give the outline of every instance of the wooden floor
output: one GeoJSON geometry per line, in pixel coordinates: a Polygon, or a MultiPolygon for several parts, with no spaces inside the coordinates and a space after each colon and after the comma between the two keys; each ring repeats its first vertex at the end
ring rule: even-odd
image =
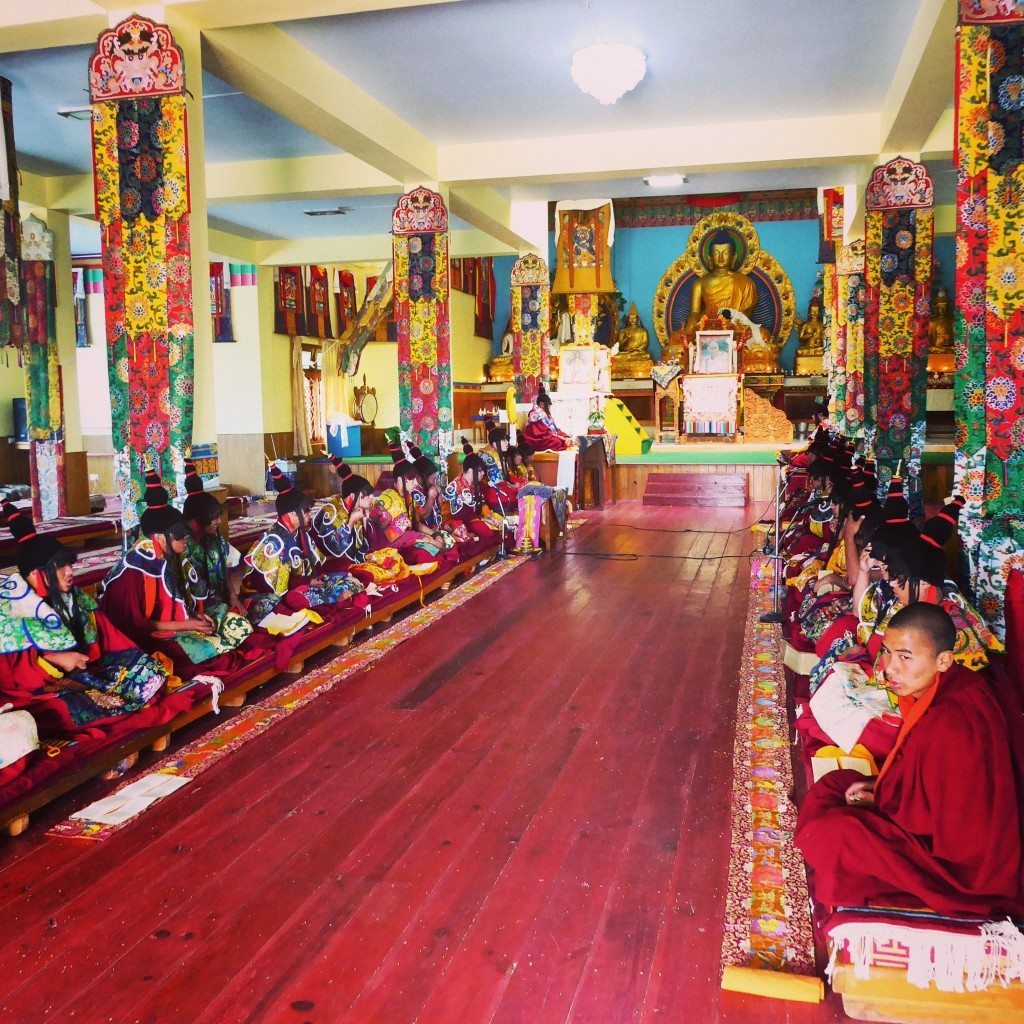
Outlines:
{"type": "Polygon", "coordinates": [[[84,802],[80,793],[35,819],[29,836],[0,842],[0,1022],[108,1022],[355,1022],[443,1024],[834,1021],[844,1019],[832,1003],[814,1008],[720,993],[719,958],[729,837],[728,810],[735,693],[747,589],[748,534],[680,533],[685,528],[731,530],[761,510],[650,509],[628,502],[572,536],[576,551],[640,554],[638,560],[572,555],[540,556],[380,662],[238,751],[103,844],[46,839],[44,828],[84,802]]]}

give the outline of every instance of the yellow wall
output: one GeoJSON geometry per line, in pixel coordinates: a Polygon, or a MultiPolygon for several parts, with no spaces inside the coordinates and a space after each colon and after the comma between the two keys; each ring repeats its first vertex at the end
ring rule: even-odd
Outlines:
{"type": "Polygon", "coordinates": [[[111,417],[107,357],[104,299],[103,294],[87,294],[86,307],[91,345],[86,348],[76,348],[76,363],[78,375],[78,389],[83,442],[87,451],[91,449],[93,437],[103,437],[106,442],[104,451],[109,444],[111,432],[111,417]]]}
{"type": "Polygon", "coordinates": [[[358,380],[360,385],[364,374],[368,386],[375,388],[378,402],[378,412],[375,423],[378,428],[386,428],[399,425],[397,343],[369,343],[362,352],[358,374],[358,380]]]}
{"type": "Polygon", "coordinates": [[[0,360],[0,436],[14,436],[14,430],[12,400],[17,397],[25,397],[25,381],[23,368],[19,366],[16,354],[12,350],[5,353],[6,364],[0,360]]]}
{"type": "Polygon", "coordinates": [[[262,343],[259,316],[259,287],[242,286],[229,289],[234,343],[213,343],[216,422],[218,434],[264,434],[264,411],[260,402],[255,400],[254,383],[262,377],[262,343]]]}
{"type": "MultiPolygon", "coordinates": [[[[259,377],[262,391],[263,417],[263,432],[292,431],[292,421],[290,387],[290,343],[288,337],[274,333],[274,311],[273,272],[271,267],[259,267],[258,272],[258,294],[260,353],[259,377]]],[[[251,379],[254,391],[257,379],[254,375],[251,379]]]]}
{"type": "Polygon", "coordinates": [[[477,337],[474,333],[475,297],[461,292],[452,291],[450,295],[450,315],[452,358],[452,382],[476,384],[484,380],[484,365],[492,359],[492,340],[477,337]]]}

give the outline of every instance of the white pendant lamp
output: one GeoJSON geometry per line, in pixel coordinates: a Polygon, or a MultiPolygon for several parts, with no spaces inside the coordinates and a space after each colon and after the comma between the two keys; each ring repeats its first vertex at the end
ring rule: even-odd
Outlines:
{"type": "Polygon", "coordinates": [[[610,43],[600,43],[577,51],[572,58],[571,71],[573,79],[581,90],[596,98],[603,105],[613,104],[642,80],[646,72],[646,56],[636,47],[628,44],[610,43]]]}

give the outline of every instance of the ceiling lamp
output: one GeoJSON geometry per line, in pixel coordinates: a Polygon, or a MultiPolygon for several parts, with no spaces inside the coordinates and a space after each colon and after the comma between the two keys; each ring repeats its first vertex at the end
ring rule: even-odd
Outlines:
{"type": "Polygon", "coordinates": [[[581,90],[593,96],[604,105],[611,105],[633,88],[643,79],[646,72],[646,58],[642,51],[633,45],[601,43],[584,48],[574,54],[571,65],[572,77],[581,90]]]}
{"type": "Polygon", "coordinates": [[[688,176],[681,173],[668,173],[664,174],[659,174],[649,175],[642,178],[643,183],[649,187],[657,188],[670,187],[677,187],[688,183],[688,176]]]}

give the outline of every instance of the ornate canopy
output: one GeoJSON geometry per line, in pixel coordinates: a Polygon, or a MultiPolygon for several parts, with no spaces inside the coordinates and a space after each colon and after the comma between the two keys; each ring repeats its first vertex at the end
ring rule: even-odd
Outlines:
{"type": "Polygon", "coordinates": [[[709,214],[695,225],[682,255],[668,268],[655,292],[652,318],[657,338],[663,347],[669,343],[670,336],[684,325],[690,313],[692,289],[696,279],[710,270],[710,251],[712,237],[722,229],[732,237],[737,253],[735,269],[748,275],[754,282],[759,297],[750,319],[767,330],[777,342],[784,342],[792,332],[795,316],[795,300],[792,285],[786,273],[770,254],[761,249],[758,234],[752,222],[741,214],[723,211],[709,214]]]}

